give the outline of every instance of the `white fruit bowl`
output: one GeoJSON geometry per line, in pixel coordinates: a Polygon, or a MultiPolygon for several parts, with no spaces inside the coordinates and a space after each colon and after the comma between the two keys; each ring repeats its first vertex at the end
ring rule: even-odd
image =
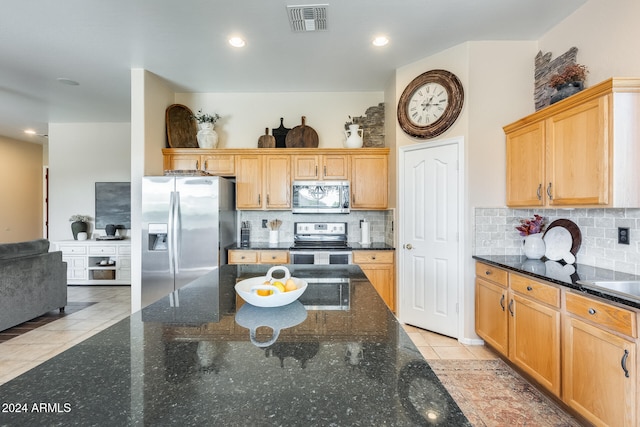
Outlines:
{"type": "Polygon", "coordinates": [[[268,270],[267,275],[243,280],[237,283],[235,286],[236,293],[248,303],[255,306],[262,307],[280,307],[291,303],[297,300],[305,291],[308,285],[306,281],[302,279],[291,277],[289,270],[283,266],[274,266],[268,270]],[[277,280],[285,283],[288,278],[293,279],[297,287],[295,291],[284,292],[280,291],[276,286],[264,284],[267,280],[272,283],[277,280]],[[274,279],[272,273],[279,270],[284,271],[286,275],[280,279],[274,279]],[[273,294],[266,296],[257,295],[257,290],[272,290],[273,294]]]}

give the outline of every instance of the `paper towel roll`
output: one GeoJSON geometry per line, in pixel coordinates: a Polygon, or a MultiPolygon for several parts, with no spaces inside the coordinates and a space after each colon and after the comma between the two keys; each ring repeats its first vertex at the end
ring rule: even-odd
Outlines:
{"type": "Polygon", "coordinates": [[[370,223],[364,220],[361,224],[361,240],[360,244],[369,244],[371,243],[370,238],[370,223]]]}

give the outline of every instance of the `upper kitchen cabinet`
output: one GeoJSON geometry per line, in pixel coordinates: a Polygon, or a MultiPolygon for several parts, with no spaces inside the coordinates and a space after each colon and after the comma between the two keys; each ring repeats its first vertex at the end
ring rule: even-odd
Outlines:
{"type": "Polygon", "coordinates": [[[227,176],[235,176],[235,156],[230,154],[211,154],[210,152],[204,153],[190,149],[163,149],[163,164],[164,170],[195,170],[204,171],[212,175],[227,176]]]}
{"type": "Polygon", "coordinates": [[[640,172],[636,166],[640,160],[640,79],[628,79],[614,78],[601,83],[504,127],[506,137],[507,205],[513,207],[636,207],[640,206],[640,172]]]}
{"type": "Polygon", "coordinates": [[[349,156],[344,154],[321,154],[315,155],[314,154],[292,155],[293,169],[293,180],[349,180],[349,156]]]}
{"type": "Polygon", "coordinates": [[[245,210],[278,209],[291,209],[291,164],[289,155],[273,155],[247,154],[236,156],[236,208],[245,210]]]}
{"type": "Polygon", "coordinates": [[[375,155],[359,154],[351,156],[351,172],[350,176],[352,202],[351,209],[386,209],[388,205],[388,157],[386,154],[375,155]]]}

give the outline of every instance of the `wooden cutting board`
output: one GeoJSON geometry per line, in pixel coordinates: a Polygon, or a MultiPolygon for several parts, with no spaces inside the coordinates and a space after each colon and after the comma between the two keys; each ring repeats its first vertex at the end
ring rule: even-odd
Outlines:
{"type": "Polygon", "coordinates": [[[286,136],[290,130],[289,128],[284,127],[283,122],[283,118],[280,118],[280,126],[277,128],[273,128],[272,131],[272,135],[275,137],[276,141],[276,148],[285,148],[286,146],[285,142],[286,138],[286,136]]]}
{"type": "Polygon", "coordinates": [[[274,136],[270,135],[269,134],[269,128],[265,128],[265,134],[259,137],[258,142],[258,148],[275,148],[276,146],[276,140],[274,136]]]}
{"type": "Polygon", "coordinates": [[[167,107],[165,114],[167,140],[170,148],[198,148],[197,136],[197,129],[192,111],[186,106],[179,104],[174,104],[167,107]]]}
{"type": "Polygon", "coordinates": [[[302,115],[301,124],[295,127],[289,131],[286,137],[285,144],[287,148],[317,148],[319,144],[319,140],[318,135],[312,127],[306,125],[306,117],[302,115]]]}

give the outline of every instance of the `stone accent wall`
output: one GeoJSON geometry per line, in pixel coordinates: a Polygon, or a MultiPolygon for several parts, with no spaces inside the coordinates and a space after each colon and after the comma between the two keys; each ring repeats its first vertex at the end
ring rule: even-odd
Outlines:
{"type": "Polygon", "coordinates": [[[373,106],[368,108],[365,113],[365,116],[353,117],[354,124],[360,125],[363,130],[363,143],[364,147],[385,147],[385,139],[384,124],[385,118],[384,107],[384,103],[380,103],[376,106],[373,106]]]}
{"type": "Polygon", "coordinates": [[[548,82],[551,76],[563,70],[568,65],[575,64],[578,50],[576,47],[573,47],[552,61],[550,52],[543,54],[541,50],[535,57],[535,65],[534,102],[536,111],[550,105],[550,98],[556,90],[548,86],[548,82]]]}

